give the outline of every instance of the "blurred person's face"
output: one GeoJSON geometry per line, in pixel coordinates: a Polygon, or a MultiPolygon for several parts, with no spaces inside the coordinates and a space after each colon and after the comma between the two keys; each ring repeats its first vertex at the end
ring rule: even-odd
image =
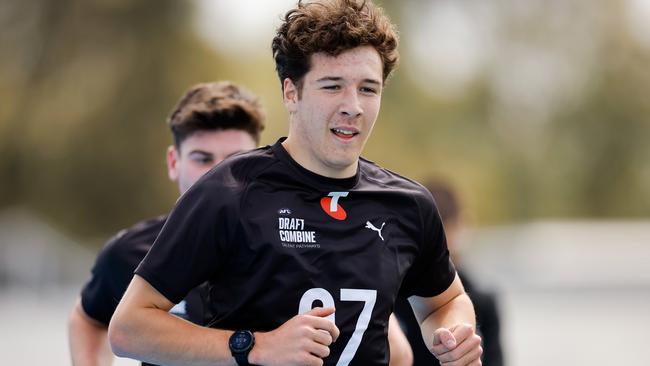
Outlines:
{"type": "Polygon", "coordinates": [[[305,168],[322,175],[336,178],[349,177],[355,174],[359,157],[376,121],[380,107],[382,87],[382,63],[378,52],[369,45],[348,50],[335,57],[322,53],[311,55],[311,68],[303,78],[300,95],[296,85],[289,79],[284,79],[284,103],[290,115],[290,126],[288,138],[283,144],[292,157],[305,168]]]}
{"type": "Polygon", "coordinates": [[[460,216],[451,220],[445,220],[443,223],[445,230],[445,234],[447,242],[447,246],[453,261],[456,262],[460,262],[463,250],[462,246],[464,241],[465,231],[466,230],[462,216],[460,216]]]}
{"type": "Polygon", "coordinates": [[[172,146],[168,148],[167,157],[168,175],[171,180],[178,183],[179,189],[181,194],[188,190],[197,180],[217,164],[233,154],[255,148],[256,144],[252,136],[246,131],[235,129],[227,129],[225,130],[209,130],[197,131],[186,138],[181,144],[179,150],[172,146]]]}

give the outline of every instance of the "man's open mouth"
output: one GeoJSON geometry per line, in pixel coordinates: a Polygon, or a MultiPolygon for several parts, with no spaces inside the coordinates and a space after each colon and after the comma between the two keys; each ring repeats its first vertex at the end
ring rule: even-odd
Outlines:
{"type": "Polygon", "coordinates": [[[338,137],[345,139],[349,139],[359,134],[356,130],[340,128],[333,128],[329,130],[336,135],[338,137]]]}

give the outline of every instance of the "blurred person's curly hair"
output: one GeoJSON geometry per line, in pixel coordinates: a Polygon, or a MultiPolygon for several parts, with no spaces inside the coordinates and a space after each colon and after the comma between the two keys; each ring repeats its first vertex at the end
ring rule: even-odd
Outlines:
{"type": "Polygon", "coordinates": [[[281,84],[288,77],[301,91],[301,83],[304,75],[309,71],[311,54],[323,52],[331,56],[336,56],[347,50],[362,46],[372,46],[378,51],[383,65],[383,81],[385,82],[398,63],[399,55],[397,50],[398,36],[394,27],[381,8],[374,6],[370,1],[344,0],[324,0],[309,2],[299,1],[297,7],[287,12],[272,42],[272,50],[281,84]]]}
{"type": "Polygon", "coordinates": [[[257,97],[251,92],[228,81],[201,83],[190,88],[179,101],[167,121],[173,135],[177,150],[185,139],[198,131],[236,129],[249,133],[256,143],[259,144],[261,132],[264,128],[265,113],[257,97]]]}

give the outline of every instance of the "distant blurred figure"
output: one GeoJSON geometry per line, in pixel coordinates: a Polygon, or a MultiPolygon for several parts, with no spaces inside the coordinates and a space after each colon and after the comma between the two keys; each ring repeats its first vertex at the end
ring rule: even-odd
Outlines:
{"type": "MultiPolygon", "coordinates": [[[[181,194],[188,190],[195,182],[213,167],[231,155],[255,148],[259,143],[261,131],[264,127],[264,113],[257,97],[246,90],[230,82],[216,82],[195,85],[180,100],[169,118],[168,123],[174,139],[174,145],[168,147],[167,156],[168,175],[171,180],[177,183],[181,194]]],[[[141,222],[126,230],[121,231],[107,243],[97,257],[90,279],[85,285],[69,319],[69,343],[73,364],[77,366],[110,365],[114,357],[107,339],[109,321],[132,278],[134,270],[147,253],[164,224],[167,216],[161,216],[153,219],[141,222]]],[[[202,296],[199,287],[189,293],[186,298],[169,312],[201,325],[209,315],[205,313],[202,296]]]]}
{"type": "MultiPolygon", "coordinates": [[[[478,333],[482,336],[483,349],[482,366],[500,366],[504,364],[500,339],[500,323],[496,300],[494,294],[478,290],[473,283],[462,270],[461,253],[458,242],[464,226],[461,206],[453,188],[444,182],[436,180],[428,180],[424,185],[432,193],[444,225],[448,247],[453,261],[457,266],[458,273],[466,290],[473,302],[476,314],[478,333]]],[[[398,318],[412,346],[414,357],[414,366],[421,366],[440,365],[438,361],[432,354],[424,343],[419,326],[407,299],[399,297],[395,306],[395,314],[398,318]]]]}

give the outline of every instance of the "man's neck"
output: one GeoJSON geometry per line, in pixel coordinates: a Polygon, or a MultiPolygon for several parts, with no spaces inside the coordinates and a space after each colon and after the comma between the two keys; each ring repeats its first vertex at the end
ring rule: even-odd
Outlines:
{"type": "Polygon", "coordinates": [[[329,167],[321,161],[319,161],[313,158],[308,154],[299,153],[302,147],[296,145],[295,141],[288,138],[281,144],[293,160],[297,162],[299,165],[308,170],[319,175],[330,178],[341,179],[350,178],[356,174],[358,165],[358,160],[353,164],[344,168],[329,167]]]}

